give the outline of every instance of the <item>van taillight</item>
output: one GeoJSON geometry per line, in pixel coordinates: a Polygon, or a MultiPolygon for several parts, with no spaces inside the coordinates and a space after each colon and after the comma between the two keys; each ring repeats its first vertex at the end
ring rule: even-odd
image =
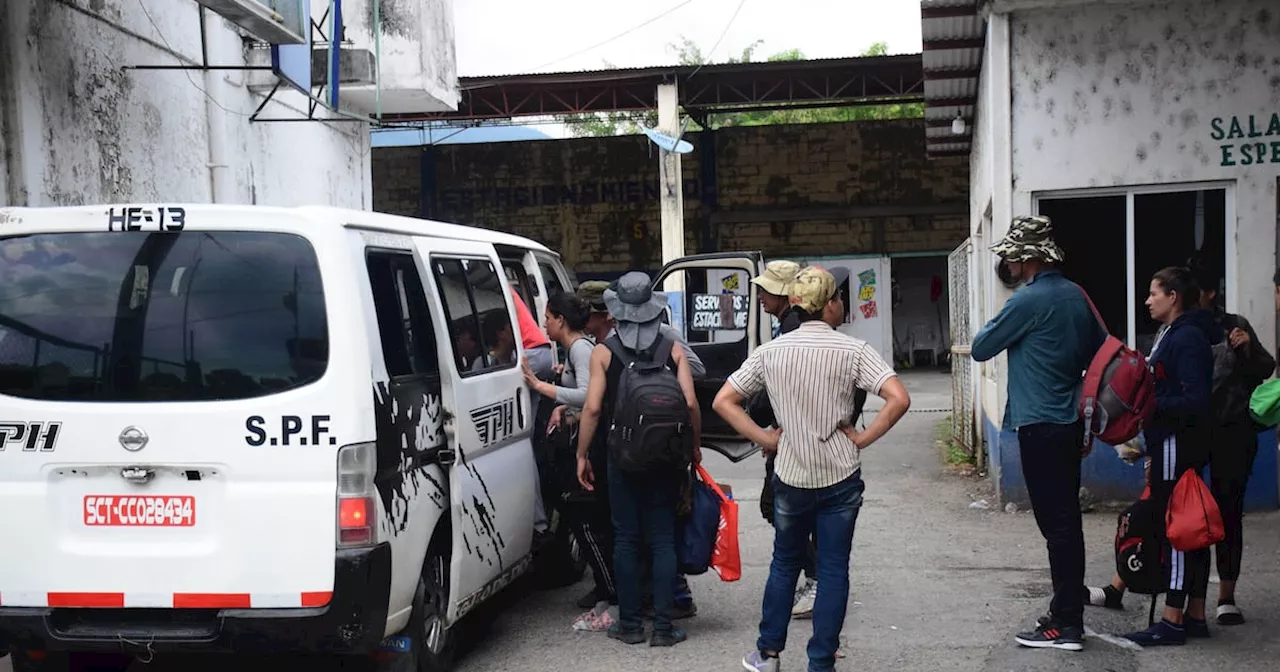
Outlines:
{"type": "Polygon", "coordinates": [[[337,517],[337,544],[339,548],[366,546],[377,543],[376,503],[375,499],[376,447],[372,442],[344,446],[338,450],[337,517]]]}

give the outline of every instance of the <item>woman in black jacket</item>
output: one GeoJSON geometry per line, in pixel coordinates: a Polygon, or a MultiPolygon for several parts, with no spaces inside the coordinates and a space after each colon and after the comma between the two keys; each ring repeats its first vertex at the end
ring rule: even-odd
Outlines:
{"type": "Polygon", "coordinates": [[[1249,322],[1241,316],[1225,312],[1218,299],[1219,275],[1202,267],[1197,272],[1201,293],[1200,307],[1211,312],[1221,332],[1222,341],[1212,347],[1214,366],[1212,389],[1213,433],[1210,450],[1210,487],[1223,517],[1225,537],[1215,548],[1216,563],[1220,578],[1217,615],[1219,625],[1236,625],[1244,622],[1243,612],[1235,605],[1235,587],[1240,571],[1242,552],[1242,526],[1244,494],[1258,449],[1258,433],[1262,430],[1249,415],[1249,400],[1254,390],[1269,377],[1276,366],[1276,361],[1261,344],[1249,322]]]}

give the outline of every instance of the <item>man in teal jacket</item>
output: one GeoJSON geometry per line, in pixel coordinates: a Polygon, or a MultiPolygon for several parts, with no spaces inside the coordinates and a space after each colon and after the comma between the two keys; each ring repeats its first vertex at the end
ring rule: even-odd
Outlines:
{"type": "Polygon", "coordinates": [[[1027,647],[1082,651],[1085,550],[1078,496],[1083,444],[1083,425],[1076,410],[1082,375],[1107,335],[1096,319],[1082,290],[1057,270],[1065,256],[1052,238],[1052,226],[1049,218],[1022,216],[1015,218],[1006,237],[992,248],[1009,274],[1025,284],[1012,295],[998,314],[974,337],[971,354],[980,363],[1008,350],[1008,386],[1003,428],[1017,430],[1023,474],[1035,517],[1047,544],[1054,593],[1049,615],[1036,630],[1017,634],[1015,640],[1027,647]]]}

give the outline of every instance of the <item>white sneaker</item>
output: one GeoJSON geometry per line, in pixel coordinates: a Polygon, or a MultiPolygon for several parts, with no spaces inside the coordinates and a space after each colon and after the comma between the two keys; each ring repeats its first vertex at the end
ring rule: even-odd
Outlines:
{"type": "Polygon", "coordinates": [[[804,585],[798,592],[792,610],[792,617],[800,619],[811,618],[817,594],[817,583],[815,580],[807,579],[804,585]]]}

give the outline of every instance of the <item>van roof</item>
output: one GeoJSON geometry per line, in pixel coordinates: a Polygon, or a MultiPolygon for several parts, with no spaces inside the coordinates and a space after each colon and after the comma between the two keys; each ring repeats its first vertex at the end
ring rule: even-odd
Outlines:
{"type": "Polygon", "coordinates": [[[43,228],[60,230],[80,229],[92,219],[94,227],[104,226],[107,213],[113,209],[136,207],[154,209],[158,207],[180,207],[186,209],[188,221],[198,221],[200,214],[225,216],[251,213],[258,216],[273,214],[287,215],[291,219],[304,218],[308,226],[331,226],[364,229],[409,235],[421,235],[525,248],[558,256],[554,251],[529,238],[483,228],[389,214],[326,206],[277,207],[273,206],[170,203],[111,203],[88,206],[20,207],[0,208],[0,236],[9,224],[27,231],[43,228]],[[84,219],[83,224],[67,219],[84,219]]]}

